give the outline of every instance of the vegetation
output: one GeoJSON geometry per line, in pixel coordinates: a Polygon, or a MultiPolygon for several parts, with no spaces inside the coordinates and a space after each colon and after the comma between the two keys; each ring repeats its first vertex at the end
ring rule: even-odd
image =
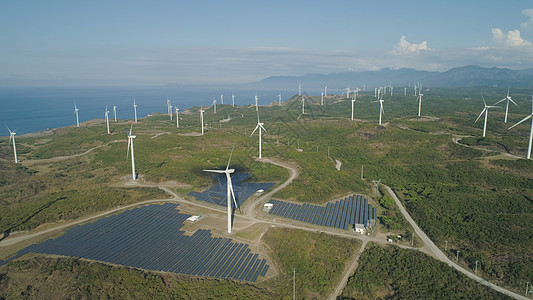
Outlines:
{"type": "Polygon", "coordinates": [[[491,289],[479,284],[445,264],[434,259],[418,251],[413,251],[391,246],[384,247],[369,243],[359,260],[359,265],[354,275],[350,278],[340,298],[345,299],[511,299],[491,289]]]}
{"type": "Polygon", "coordinates": [[[267,289],[248,284],[225,280],[194,278],[172,274],[147,272],[124,267],[111,266],[99,263],[68,258],[30,257],[27,254],[24,258],[11,262],[0,271],[0,293],[3,299],[145,299],[271,299],[274,295],[267,289]]]}
{"type": "Polygon", "coordinates": [[[290,299],[292,295],[292,282],[293,270],[296,275],[296,293],[299,299],[318,298],[326,298],[332,290],[335,283],[339,281],[347,262],[360,247],[360,242],[354,239],[348,239],[327,235],[323,233],[312,232],[282,228],[270,228],[264,236],[263,239],[271,251],[276,262],[281,268],[281,274],[269,283],[276,287],[279,293],[290,299]]]}

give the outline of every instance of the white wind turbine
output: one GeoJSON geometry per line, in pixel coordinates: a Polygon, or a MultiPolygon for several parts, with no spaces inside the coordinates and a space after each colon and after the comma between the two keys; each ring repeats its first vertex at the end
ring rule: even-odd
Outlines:
{"type": "Polygon", "coordinates": [[[418,99],[419,103],[418,112],[418,117],[422,116],[421,115],[421,108],[422,98],[423,94],[419,92],[421,91],[419,89],[418,99]]]}
{"type": "Polygon", "coordinates": [[[220,97],[221,99],[221,104],[224,104],[223,95],[222,93],[220,97]]]}
{"type": "Polygon", "coordinates": [[[305,98],[302,97],[302,101],[301,99],[302,105],[302,114],[305,114],[305,98]]]}
{"type": "Polygon", "coordinates": [[[75,106],[74,113],[76,116],[77,127],[79,127],[79,122],[78,113],[79,109],[77,107],[75,102],[75,106]]]}
{"type": "Polygon", "coordinates": [[[166,100],[167,106],[167,114],[170,114],[171,112],[171,106],[169,97],[167,95],[167,102],[166,100]]]}
{"type": "Polygon", "coordinates": [[[258,110],[258,97],[259,96],[255,95],[255,108],[257,112],[258,110]]]}
{"type": "Polygon", "coordinates": [[[517,106],[518,106],[512,99],[509,94],[509,89],[508,87],[508,92],[506,98],[504,98],[494,104],[495,105],[502,102],[502,101],[506,101],[506,106],[504,122],[505,124],[507,121],[508,112],[509,102],[511,102],[517,106]]]}
{"type": "Polygon", "coordinates": [[[514,125],[508,128],[510,129],[522,123],[531,118],[532,121],[531,124],[530,134],[529,141],[527,156],[527,160],[531,158],[531,154],[533,137],[533,95],[532,96],[532,110],[531,114],[527,116],[523,119],[514,125]]]}
{"type": "Polygon", "coordinates": [[[480,114],[476,120],[475,122],[477,122],[483,113],[485,113],[484,123],[483,132],[483,137],[485,137],[486,133],[486,129],[488,113],[489,108],[500,108],[497,106],[488,106],[485,101],[483,96],[482,95],[483,103],[484,103],[484,107],[480,114]]]}
{"type": "Polygon", "coordinates": [[[114,119],[116,123],[117,121],[117,112],[116,114],[117,110],[116,111],[117,106],[115,104],[113,107],[114,119]]]}
{"type": "Polygon", "coordinates": [[[16,133],[16,129],[12,131],[6,126],[6,127],[10,133],[9,144],[11,144],[11,140],[13,142],[13,146],[14,156],[15,163],[18,163],[17,153],[16,150],[15,137],[16,133]]]}
{"type": "Polygon", "coordinates": [[[258,118],[257,124],[255,128],[252,132],[250,136],[250,137],[254,134],[257,129],[259,129],[258,133],[259,137],[259,159],[263,158],[262,157],[262,130],[266,130],[265,131],[267,130],[263,127],[264,123],[261,123],[259,119],[259,114],[257,111],[257,120],[258,118]]]}
{"type": "Polygon", "coordinates": [[[176,123],[178,129],[179,127],[179,109],[176,105],[175,107],[176,113],[176,123]]]}
{"type": "Polygon", "coordinates": [[[214,112],[216,115],[216,102],[217,104],[216,99],[214,99],[212,103],[212,105],[214,108],[214,112]]]}
{"type": "Polygon", "coordinates": [[[324,89],[324,95],[327,96],[327,86],[325,86],[324,89]]]}
{"type": "Polygon", "coordinates": [[[235,197],[230,174],[234,172],[235,170],[229,168],[233,151],[234,149],[235,143],[234,143],[227,166],[225,170],[208,170],[204,169],[203,171],[208,172],[221,174],[225,174],[226,175],[227,183],[227,195],[226,193],[227,199],[226,197],[227,203],[227,219],[228,233],[232,233],[232,217],[231,219],[232,211],[232,206],[230,198],[231,199],[232,198],[236,208],[238,207],[235,197]]]}
{"type": "Polygon", "coordinates": [[[384,101],[382,97],[383,97],[382,94],[380,99],[376,101],[371,101],[374,102],[378,102],[380,103],[379,118],[379,125],[383,124],[382,123],[381,120],[382,122],[382,114],[384,111],[383,107],[383,103],[384,101]]]}
{"type": "Polygon", "coordinates": [[[170,119],[172,122],[173,118],[173,109],[172,111],[173,106],[171,104],[169,107],[169,113],[170,119]]]}
{"type": "Polygon", "coordinates": [[[279,93],[278,96],[278,105],[281,106],[281,93],[279,93]]]}
{"type": "Polygon", "coordinates": [[[324,103],[323,105],[324,101],[324,93],[321,93],[321,104],[323,107],[324,103]]]}
{"type": "Polygon", "coordinates": [[[350,89],[348,86],[346,89],[346,98],[349,98],[350,90],[350,89]]]}
{"type": "Polygon", "coordinates": [[[235,97],[233,92],[232,94],[232,107],[236,106],[235,105],[235,97]]]}
{"type": "Polygon", "coordinates": [[[299,91],[299,95],[300,97],[302,93],[301,90],[301,84],[298,85],[299,91]]]}
{"type": "Polygon", "coordinates": [[[204,112],[203,107],[203,103],[200,108],[200,112],[201,124],[201,135],[204,135],[204,123],[203,114],[204,112]]]}
{"type": "Polygon", "coordinates": [[[105,112],[105,119],[107,127],[107,133],[110,134],[109,121],[109,111],[106,105],[105,112]]]}
{"type": "Polygon", "coordinates": [[[134,110],[134,120],[136,124],[137,122],[137,106],[135,100],[135,96],[134,98],[134,102],[133,106],[134,110]]]}
{"type": "Polygon", "coordinates": [[[131,152],[132,170],[132,176],[133,180],[134,180],[138,179],[136,178],[135,163],[134,156],[133,139],[137,137],[134,135],[132,135],[132,128],[133,124],[132,123],[129,133],[126,128],[125,131],[126,131],[128,138],[128,142],[127,157],[129,154],[130,146],[131,148],[131,152]]]}

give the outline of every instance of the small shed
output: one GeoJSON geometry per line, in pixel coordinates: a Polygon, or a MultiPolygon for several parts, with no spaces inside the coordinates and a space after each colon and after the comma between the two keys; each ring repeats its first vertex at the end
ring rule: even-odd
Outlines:
{"type": "Polygon", "coordinates": [[[187,221],[194,222],[198,221],[200,218],[200,216],[194,216],[194,215],[186,219],[187,221]]]}
{"type": "Polygon", "coordinates": [[[264,211],[270,211],[272,209],[273,205],[272,203],[265,203],[264,206],[264,211]]]}

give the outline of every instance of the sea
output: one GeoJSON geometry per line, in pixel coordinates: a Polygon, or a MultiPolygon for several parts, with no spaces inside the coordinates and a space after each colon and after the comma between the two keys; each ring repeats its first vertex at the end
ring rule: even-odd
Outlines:
{"type": "Polygon", "coordinates": [[[113,119],[113,105],[117,106],[117,119],[134,119],[133,102],[135,97],[139,119],[155,112],[167,113],[167,96],[174,107],[176,104],[180,110],[202,105],[209,106],[216,100],[219,105],[223,94],[224,104],[232,104],[232,92],[235,96],[235,105],[248,105],[254,103],[254,95],[258,96],[259,105],[265,105],[278,100],[278,94],[282,94],[282,101],[286,100],[298,93],[297,87],[292,90],[263,90],[245,87],[236,88],[232,87],[175,87],[164,86],[160,87],[0,87],[0,136],[8,136],[9,132],[6,127],[16,131],[17,135],[37,132],[76,124],[74,109],[75,103],[79,111],[79,121],[82,122],[95,119],[104,119],[104,113],[106,106],[110,112],[109,116],[113,119]]]}

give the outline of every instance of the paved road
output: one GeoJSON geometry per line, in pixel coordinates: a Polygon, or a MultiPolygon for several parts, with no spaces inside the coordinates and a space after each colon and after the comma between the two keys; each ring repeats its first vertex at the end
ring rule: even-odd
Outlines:
{"type": "Polygon", "coordinates": [[[499,292],[514,298],[527,300],[529,298],[515,293],[491,283],[467,270],[449,259],[433,242],[419,227],[406,210],[397,196],[390,187],[383,184],[382,185],[386,188],[388,192],[393,198],[396,204],[404,216],[414,229],[415,231],[434,255],[437,259],[445,263],[474,280],[499,292]]]}

